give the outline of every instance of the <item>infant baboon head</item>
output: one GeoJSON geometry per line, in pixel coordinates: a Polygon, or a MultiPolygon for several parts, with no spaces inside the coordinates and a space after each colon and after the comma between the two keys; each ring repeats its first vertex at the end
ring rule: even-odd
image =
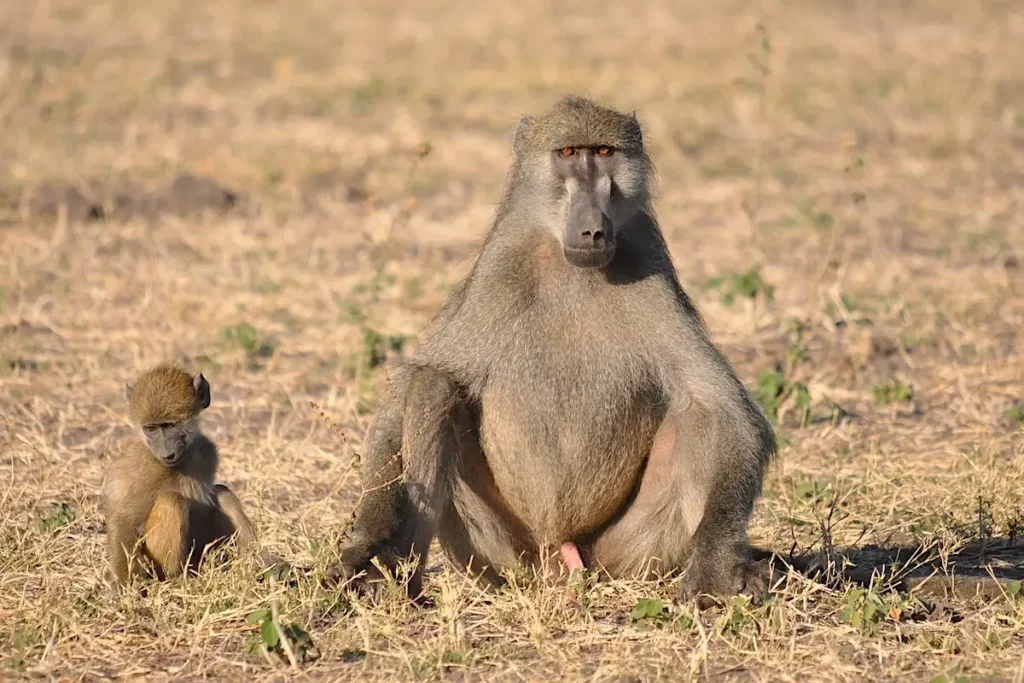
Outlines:
{"type": "Polygon", "coordinates": [[[135,384],[125,384],[124,395],[129,407],[130,418],[141,427],[147,445],[161,463],[169,467],[176,466],[199,433],[198,418],[201,411],[209,406],[211,400],[209,383],[200,373],[194,377],[179,367],[169,364],[162,364],[144,373],[135,384]]]}

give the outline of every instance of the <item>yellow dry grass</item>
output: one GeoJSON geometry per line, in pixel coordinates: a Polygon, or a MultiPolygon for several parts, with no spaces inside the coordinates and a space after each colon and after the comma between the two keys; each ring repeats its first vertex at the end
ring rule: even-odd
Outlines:
{"type": "Polygon", "coordinates": [[[423,2],[5,0],[0,15],[0,677],[193,679],[808,680],[1024,680],[1024,599],[1011,595],[1023,574],[1024,419],[1024,8],[1018,2],[734,0],[727,2],[423,2]],[[719,342],[752,387],[768,387],[778,365],[793,392],[779,410],[786,445],[751,526],[754,540],[782,551],[829,551],[831,577],[789,576],[763,608],[739,602],[699,615],[684,604],[667,619],[629,619],[638,599],[672,597],[672,583],[609,582],[578,587],[580,610],[566,610],[560,589],[526,581],[490,595],[450,569],[430,574],[431,610],[409,609],[393,587],[361,600],[319,586],[359,491],[354,461],[384,369],[370,362],[419,331],[468,267],[500,196],[514,123],[566,92],[581,92],[640,115],[660,176],[659,215],[681,274],[719,342]],[[102,592],[103,526],[96,499],[107,452],[129,431],[121,383],[165,358],[180,360],[207,374],[214,399],[204,425],[223,450],[221,478],[239,494],[260,529],[262,547],[307,569],[292,584],[271,581],[245,560],[118,600],[102,592]],[[118,198],[157,193],[182,172],[207,176],[242,196],[229,212],[194,215],[160,211],[117,214],[118,198]],[[279,620],[307,630],[321,657],[268,658],[245,649],[257,630],[246,617],[272,606],[279,620]],[[1004,578],[994,596],[936,592],[902,580],[907,574],[1004,578]],[[110,217],[82,221],[72,206],[46,214],[55,183],[70,183],[110,217]],[[812,414],[802,419],[797,382],[806,387],[812,414]]]}

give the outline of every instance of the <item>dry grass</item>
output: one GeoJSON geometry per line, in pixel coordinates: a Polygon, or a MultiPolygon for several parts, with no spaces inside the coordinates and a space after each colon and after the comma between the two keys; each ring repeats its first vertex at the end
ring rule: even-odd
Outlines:
{"type": "Polygon", "coordinates": [[[1024,680],[1024,600],[1009,595],[936,597],[902,574],[1024,576],[1021,532],[1024,485],[1024,341],[1024,10],[1015,2],[867,2],[563,3],[559,14],[543,3],[255,1],[8,0],[0,4],[0,531],[0,677],[198,679],[356,678],[933,680],[1024,680]],[[698,616],[686,605],[667,620],[629,620],[639,598],[670,598],[672,584],[604,583],[579,588],[581,610],[567,611],[556,588],[522,582],[491,596],[450,570],[431,575],[432,610],[409,610],[392,590],[359,601],[318,587],[359,490],[352,463],[384,372],[369,361],[393,337],[414,336],[468,267],[499,196],[515,121],[567,91],[584,91],[613,105],[638,109],[661,175],[660,216],[680,271],[721,343],[751,386],[768,388],[772,368],[808,388],[811,415],[802,421],[797,384],[781,410],[784,456],[771,474],[751,529],[756,540],[784,551],[823,550],[854,565],[824,578],[790,576],[765,608],[734,605],[698,616]],[[265,548],[311,570],[293,585],[273,584],[245,560],[117,601],[102,592],[103,524],[95,500],[107,452],[129,429],[119,387],[146,366],[169,357],[184,360],[211,379],[214,403],[205,424],[224,452],[222,477],[251,509],[265,548]],[[49,217],[54,182],[74,183],[88,201],[157,191],[182,171],[205,175],[244,196],[226,215],[149,213],[78,222],[75,206],[49,217]],[[255,631],[245,618],[269,607],[309,632],[321,658],[275,663],[245,650],[255,631]],[[754,266],[773,297],[753,277],[737,278],[754,266]]]}

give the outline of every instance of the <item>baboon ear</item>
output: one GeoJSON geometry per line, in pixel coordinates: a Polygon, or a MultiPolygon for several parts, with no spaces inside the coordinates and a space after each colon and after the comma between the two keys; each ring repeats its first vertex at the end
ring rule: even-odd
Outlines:
{"type": "Polygon", "coordinates": [[[193,386],[196,392],[199,409],[202,410],[208,408],[211,402],[211,396],[209,383],[200,372],[193,380],[193,386]]]}
{"type": "Polygon", "coordinates": [[[123,395],[126,403],[130,403],[131,397],[133,390],[133,385],[125,381],[123,389],[123,395]]]}
{"type": "Polygon", "coordinates": [[[525,152],[527,140],[534,121],[533,117],[525,116],[519,122],[515,136],[514,143],[514,150],[516,155],[520,156],[525,152]]]}
{"type": "Polygon", "coordinates": [[[635,109],[631,115],[632,119],[632,123],[635,128],[635,132],[637,139],[642,146],[643,140],[642,130],[635,109]]]}

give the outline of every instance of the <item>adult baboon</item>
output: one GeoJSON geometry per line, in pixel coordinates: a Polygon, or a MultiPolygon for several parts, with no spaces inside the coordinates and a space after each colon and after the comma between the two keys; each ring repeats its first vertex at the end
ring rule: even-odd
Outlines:
{"type": "MultiPolygon", "coordinates": [[[[420,346],[396,372],[366,437],[364,459],[364,496],[357,508],[350,541],[331,573],[336,578],[354,577],[378,554],[388,566],[414,549],[422,563],[434,535],[453,563],[494,580],[505,567],[545,560],[541,547],[558,548],[570,570],[586,564],[615,578],[683,567],[681,598],[762,591],[765,581],[754,567],[745,530],[767,466],[776,449],[772,428],[727,361],[710,340],[699,313],[679,283],[652,207],[653,172],[636,116],[622,114],[570,95],[543,116],[522,118],[515,136],[514,159],[504,197],[474,267],[424,332],[420,346]]],[[[421,587],[418,569],[409,584],[415,596],[421,587]]]]}

